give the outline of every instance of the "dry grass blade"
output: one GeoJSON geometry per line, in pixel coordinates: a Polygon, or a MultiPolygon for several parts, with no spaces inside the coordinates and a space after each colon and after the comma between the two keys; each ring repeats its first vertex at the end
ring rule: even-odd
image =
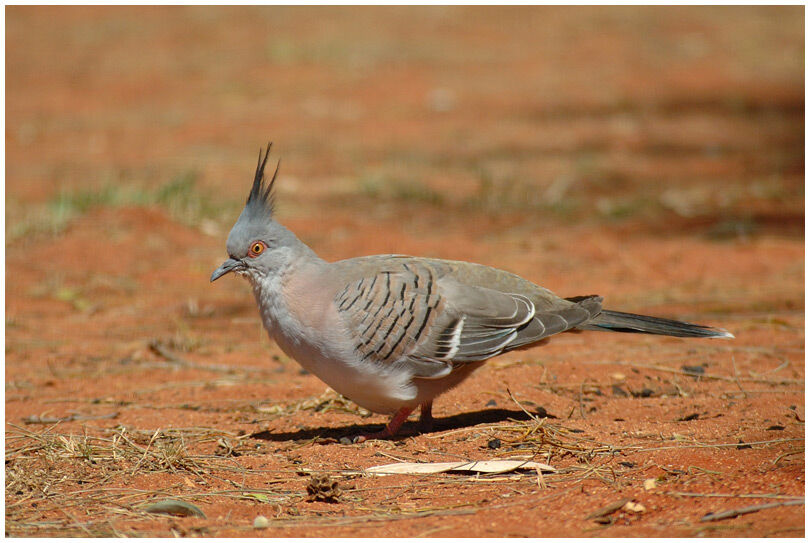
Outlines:
{"type": "Polygon", "coordinates": [[[23,419],[23,422],[27,424],[57,424],[63,422],[83,421],[105,419],[114,419],[118,417],[120,413],[118,412],[112,412],[112,413],[101,415],[87,415],[76,413],[63,417],[45,417],[37,415],[31,415],[23,419]]]}
{"type": "Polygon", "coordinates": [[[457,462],[437,462],[417,463],[407,462],[375,466],[365,469],[367,473],[380,475],[401,474],[430,474],[443,473],[451,471],[470,471],[479,473],[496,474],[506,473],[521,469],[530,469],[540,471],[554,472],[556,469],[546,464],[523,460],[491,460],[487,461],[457,462]]]}
{"type": "Polygon", "coordinates": [[[728,510],[716,513],[709,513],[703,516],[700,520],[702,522],[707,522],[734,518],[741,515],[752,513],[771,508],[787,506],[797,506],[805,504],[805,498],[800,498],[802,499],[779,502],[771,502],[763,504],[754,505],[741,508],[728,510]]]}
{"type": "Polygon", "coordinates": [[[230,366],[214,364],[201,364],[193,362],[179,356],[173,352],[159,340],[153,339],[148,344],[149,349],[169,362],[173,367],[195,369],[231,374],[239,372],[261,372],[266,373],[270,371],[266,368],[262,368],[242,366],[230,366]]]}

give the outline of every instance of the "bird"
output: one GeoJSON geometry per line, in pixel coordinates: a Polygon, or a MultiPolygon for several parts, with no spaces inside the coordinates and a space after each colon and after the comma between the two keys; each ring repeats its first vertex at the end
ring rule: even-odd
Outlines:
{"type": "Polygon", "coordinates": [[[352,442],[394,438],[411,413],[419,406],[421,431],[431,430],[433,399],[461,383],[489,359],[507,352],[531,347],[558,333],[583,330],[649,334],[689,338],[734,338],[724,329],[650,316],[603,309],[601,295],[562,297],[513,273],[475,263],[391,254],[359,257],[332,262],[323,259],[276,219],[274,186],[280,166],[280,159],[269,182],[264,175],[272,143],[260,152],[253,182],[245,204],[226,241],[228,257],[210,276],[211,283],[232,272],[249,280],[264,327],[282,351],[341,395],[370,411],[392,417],[381,431],[352,437],[352,442]]]}

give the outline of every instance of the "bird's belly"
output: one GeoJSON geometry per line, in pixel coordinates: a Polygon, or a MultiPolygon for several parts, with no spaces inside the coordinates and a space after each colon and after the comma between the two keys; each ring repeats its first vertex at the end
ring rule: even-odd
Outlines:
{"type": "Polygon", "coordinates": [[[301,336],[282,333],[277,329],[271,335],[284,353],[295,360],[305,369],[316,376],[337,392],[372,412],[390,414],[405,406],[418,405],[415,388],[411,382],[411,375],[401,371],[382,371],[367,363],[359,363],[354,352],[347,352],[326,340],[314,344],[301,338],[301,336]]]}
{"type": "Polygon", "coordinates": [[[287,296],[277,296],[278,289],[265,290],[254,284],[254,290],[264,325],[270,336],[286,354],[339,393],[372,412],[381,413],[393,413],[402,407],[418,405],[416,387],[412,384],[412,374],[401,368],[380,366],[360,360],[352,342],[346,340],[348,332],[330,303],[315,306],[301,303],[302,297],[295,287],[287,296]]]}

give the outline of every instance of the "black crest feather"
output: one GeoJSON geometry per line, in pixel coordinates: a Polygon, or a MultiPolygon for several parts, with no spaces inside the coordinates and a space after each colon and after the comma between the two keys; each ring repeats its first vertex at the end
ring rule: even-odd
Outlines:
{"type": "Polygon", "coordinates": [[[264,154],[260,148],[257,167],[252,187],[246,203],[246,209],[253,214],[262,215],[268,218],[272,216],[274,209],[274,198],[273,187],[279,170],[280,160],[278,162],[272,177],[269,182],[265,182],[265,169],[273,142],[269,142],[264,154]]]}

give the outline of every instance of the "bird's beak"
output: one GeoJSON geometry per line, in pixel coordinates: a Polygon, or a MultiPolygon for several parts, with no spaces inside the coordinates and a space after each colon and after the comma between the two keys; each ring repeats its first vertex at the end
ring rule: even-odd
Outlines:
{"type": "Polygon", "coordinates": [[[219,267],[211,274],[210,281],[212,282],[229,273],[237,270],[243,267],[243,263],[239,260],[233,258],[229,258],[219,267]]]}

